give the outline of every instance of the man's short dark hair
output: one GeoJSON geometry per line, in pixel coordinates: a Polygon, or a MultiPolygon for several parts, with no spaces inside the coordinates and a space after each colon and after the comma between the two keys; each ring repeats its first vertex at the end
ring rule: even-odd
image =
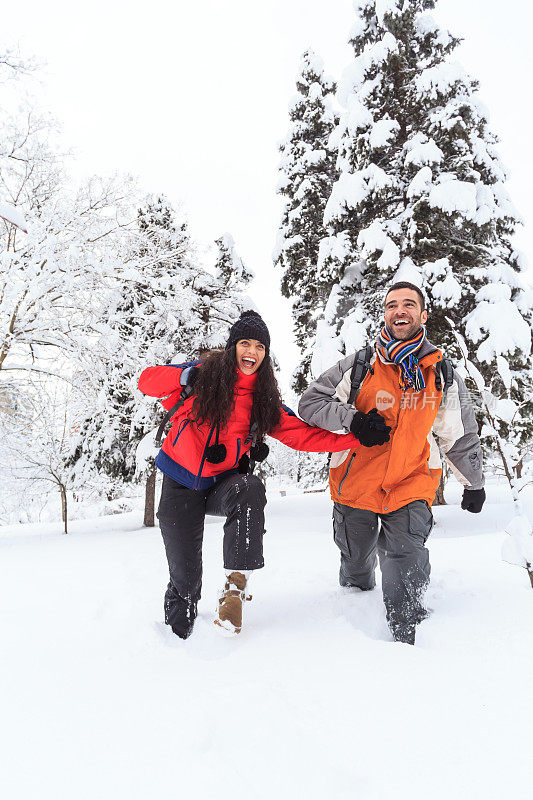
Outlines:
{"type": "Polygon", "coordinates": [[[409,289],[415,291],[418,295],[420,299],[421,306],[421,310],[424,311],[425,309],[425,298],[420,288],[417,286],[407,281],[400,281],[395,283],[387,289],[386,297],[385,298],[385,302],[390,292],[395,290],[402,289],[409,289]]]}

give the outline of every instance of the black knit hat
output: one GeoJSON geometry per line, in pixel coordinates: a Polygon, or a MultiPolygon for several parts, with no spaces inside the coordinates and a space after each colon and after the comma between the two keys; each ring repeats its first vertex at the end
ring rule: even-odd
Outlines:
{"type": "Polygon", "coordinates": [[[226,344],[226,349],[229,349],[242,339],[254,339],[262,343],[265,347],[268,355],[270,344],[270,335],[267,326],[259,314],[251,309],[243,313],[230,329],[228,340],[226,344]]]}

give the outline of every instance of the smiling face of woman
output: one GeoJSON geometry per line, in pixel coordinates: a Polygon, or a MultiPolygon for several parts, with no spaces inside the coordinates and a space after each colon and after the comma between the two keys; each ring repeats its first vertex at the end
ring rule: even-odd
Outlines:
{"type": "Polygon", "coordinates": [[[253,339],[240,339],[236,345],[236,355],[238,368],[246,375],[250,375],[256,372],[259,368],[264,359],[266,353],[265,346],[257,340],[253,339]]]}

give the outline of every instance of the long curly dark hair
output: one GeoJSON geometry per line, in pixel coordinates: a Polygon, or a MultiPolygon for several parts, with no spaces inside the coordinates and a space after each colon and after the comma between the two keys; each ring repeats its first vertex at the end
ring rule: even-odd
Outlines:
{"type": "MultiPolygon", "coordinates": [[[[195,399],[193,405],[193,414],[199,424],[217,425],[221,430],[227,425],[234,406],[234,389],[237,377],[237,363],[235,345],[224,351],[212,351],[204,360],[194,385],[195,399]]],[[[282,401],[270,358],[267,353],[259,369],[255,386],[251,421],[257,424],[257,437],[259,441],[279,424],[281,416],[281,405],[282,401]]]]}

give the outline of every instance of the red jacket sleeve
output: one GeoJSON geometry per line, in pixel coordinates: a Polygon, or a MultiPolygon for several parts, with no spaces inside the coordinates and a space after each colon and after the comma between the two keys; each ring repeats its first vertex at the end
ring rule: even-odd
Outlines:
{"type": "Polygon", "coordinates": [[[292,449],[311,452],[339,452],[360,446],[359,440],[352,434],[336,434],[317,427],[311,426],[298,418],[286,405],[281,408],[281,419],[279,425],[269,434],[292,449]]]}
{"type": "Polygon", "coordinates": [[[183,387],[180,380],[184,370],[192,366],[197,366],[200,362],[195,361],[172,365],[148,367],[141,374],[138,383],[139,390],[148,396],[160,398],[170,398],[167,400],[163,400],[162,403],[165,408],[170,409],[178,399],[183,387]]]}
{"type": "Polygon", "coordinates": [[[138,383],[139,390],[145,394],[152,397],[164,397],[169,395],[174,391],[180,388],[180,377],[185,365],[173,366],[156,366],[146,368],[141,374],[138,383]]]}

